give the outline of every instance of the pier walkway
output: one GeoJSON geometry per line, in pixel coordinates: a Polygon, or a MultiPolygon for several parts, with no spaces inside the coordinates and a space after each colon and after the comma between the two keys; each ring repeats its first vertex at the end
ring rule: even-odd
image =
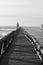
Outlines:
{"type": "Polygon", "coordinates": [[[9,48],[1,58],[0,61],[0,65],[41,65],[40,59],[39,58],[35,51],[31,41],[30,40],[26,38],[25,33],[21,28],[18,33],[16,39],[15,37],[10,47],[9,48]]]}

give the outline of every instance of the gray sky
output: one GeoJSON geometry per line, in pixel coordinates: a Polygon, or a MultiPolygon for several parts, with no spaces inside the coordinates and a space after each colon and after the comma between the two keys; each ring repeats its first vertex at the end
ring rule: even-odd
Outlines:
{"type": "Polygon", "coordinates": [[[10,25],[8,26],[12,25],[10,26],[14,25],[12,26],[16,25],[17,21],[19,21],[20,25],[27,26],[27,25],[30,26],[41,26],[39,25],[43,24],[43,0],[0,0],[0,26],[3,26],[6,25],[4,26],[8,25],[6,26],[10,25]]]}

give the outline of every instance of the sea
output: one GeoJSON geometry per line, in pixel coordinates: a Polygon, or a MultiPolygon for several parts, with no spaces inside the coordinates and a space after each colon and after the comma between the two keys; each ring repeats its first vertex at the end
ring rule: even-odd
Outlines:
{"type": "Polygon", "coordinates": [[[13,31],[17,30],[16,29],[16,27],[14,26],[0,26],[0,39],[1,39],[5,36],[12,32],[13,31]]]}

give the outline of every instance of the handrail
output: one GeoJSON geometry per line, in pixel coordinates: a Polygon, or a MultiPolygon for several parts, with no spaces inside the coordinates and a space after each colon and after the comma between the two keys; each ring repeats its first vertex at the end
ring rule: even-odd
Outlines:
{"type": "Polygon", "coordinates": [[[25,34],[28,38],[29,39],[30,39],[33,45],[34,49],[36,52],[40,60],[43,61],[43,53],[42,55],[41,51],[42,47],[41,49],[40,44],[38,40],[33,36],[32,36],[26,31],[25,30],[25,34]]]}
{"type": "Polygon", "coordinates": [[[0,57],[1,57],[11,44],[16,36],[17,36],[18,30],[14,31],[12,31],[12,32],[5,36],[1,39],[0,40],[0,57]]]}

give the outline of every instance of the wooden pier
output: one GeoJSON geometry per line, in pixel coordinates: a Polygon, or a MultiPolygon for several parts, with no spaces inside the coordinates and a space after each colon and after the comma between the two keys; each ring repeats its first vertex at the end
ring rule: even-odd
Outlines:
{"type": "MultiPolygon", "coordinates": [[[[15,31],[15,32],[12,32],[12,35],[10,34],[8,35],[8,37],[6,37],[7,39],[6,41],[8,41],[8,42],[6,42],[6,44],[9,44],[5,46],[3,46],[3,47],[5,47],[4,53],[1,54],[1,49],[2,49],[2,46],[0,45],[1,48],[0,49],[0,65],[41,65],[42,63],[34,48],[34,43],[35,43],[32,38],[30,37],[30,34],[29,37],[26,35],[27,33],[21,28],[15,31]],[[32,42],[33,42],[33,45],[32,45],[32,42]],[[9,40],[9,41],[8,40],[9,40]],[[8,46],[8,47],[7,47],[8,46]],[[7,49],[6,49],[7,48],[7,49]]],[[[5,43],[4,41],[5,39],[4,38],[3,43],[5,43]]],[[[5,45],[5,44],[4,45],[5,45]]]]}

